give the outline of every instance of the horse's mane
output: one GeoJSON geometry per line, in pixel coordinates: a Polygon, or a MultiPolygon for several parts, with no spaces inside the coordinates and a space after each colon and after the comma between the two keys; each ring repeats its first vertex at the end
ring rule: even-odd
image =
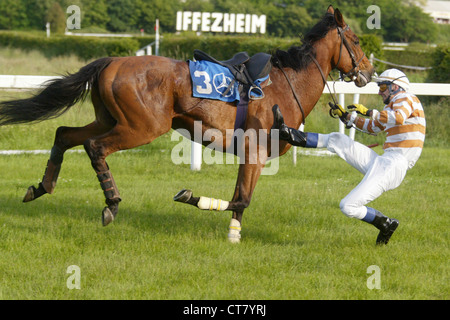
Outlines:
{"type": "Polygon", "coordinates": [[[272,61],[275,67],[289,67],[297,71],[301,70],[311,62],[310,53],[315,57],[315,51],[313,45],[315,42],[325,37],[330,30],[336,28],[337,24],[333,14],[327,13],[302,39],[302,46],[292,46],[286,51],[278,49],[272,55],[272,61]]]}

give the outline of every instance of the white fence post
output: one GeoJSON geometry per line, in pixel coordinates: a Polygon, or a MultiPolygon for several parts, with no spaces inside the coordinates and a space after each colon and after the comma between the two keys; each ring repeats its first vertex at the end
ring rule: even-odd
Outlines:
{"type": "Polygon", "coordinates": [[[159,55],[160,38],[159,27],[159,19],[156,19],[155,26],[155,41],[154,41],[148,45],[136,51],[136,56],[142,56],[146,54],[147,55],[153,55],[152,48],[153,43],[155,46],[155,55],[159,55]]]}
{"type": "MultiPolygon", "coordinates": [[[[359,104],[360,93],[359,95],[359,93],[355,93],[353,97],[353,104],[359,104]]],[[[353,141],[355,138],[355,131],[356,131],[354,127],[352,127],[349,132],[349,136],[353,141]]]]}
{"type": "Polygon", "coordinates": [[[50,26],[50,22],[47,22],[46,25],[46,37],[49,38],[51,33],[50,26]]]}
{"type": "MultiPolygon", "coordinates": [[[[345,95],[344,93],[340,93],[338,98],[339,102],[338,102],[343,108],[345,105],[345,95]]],[[[345,133],[345,125],[341,122],[343,121],[339,121],[339,132],[343,134],[345,133]]]]}
{"type": "Polygon", "coordinates": [[[197,171],[201,170],[202,158],[202,146],[201,144],[194,141],[191,141],[191,164],[190,166],[191,170],[197,171]]]}
{"type": "MultiPolygon", "coordinates": [[[[293,146],[293,164],[296,165],[297,161],[297,147],[295,146],[293,146]]],[[[302,123],[299,128],[299,130],[304,131],[304,124],[302,123]]]]}
{"type": "Polygon", "coordinates": [[[155,55],[159,56],[160,37],[159,28],[159,19],[156,19],[155,32],[155,55]]]}

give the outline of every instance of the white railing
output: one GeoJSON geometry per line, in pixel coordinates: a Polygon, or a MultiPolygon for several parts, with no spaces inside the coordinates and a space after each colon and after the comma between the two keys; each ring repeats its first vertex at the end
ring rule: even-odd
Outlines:
{"type": "Polygon", "coordinates": [[[46,82],[60,77],[50,76],[43,76],[21,75],[0,75],[0,89],[37,89],[41,87],[46,82]]]}
{"type": "MultiPolygon", "coordinates": [[[[45,76],[6,75],[0,75],[0,90],[17,89],[36,89],[41,88],[46,81],[54,79],[59,77],[45,76]]],[[[378,87],[376,83],[370,83],[364,87],[360,88],[356,87],[353,83],[341,82],[327,82],[333,93],[338,94],[338,101],[342,106],[344,103],[345,94],[353,94],[353,103],[358,103],[360,94],[378,94],[378,87]]],[[[416,95],[433,96],[450,96],[450,84],[432,83],[410,83],[410,91],[416,95]]],[[[191,142],[191,170],[200,170],[202,161],[202,149],[201,145],[195,142],[191,142]]],[[[344,133],[344,126],[339,120],[339,131],[344,133]]],[[[354,129],[350,129],[349,135],[353,140],[355,134],[354,129]]],[[[293,158],[294,165],[296,162],[296,147],[294,147],[293,158]]],[[[325,94],[330,94],[326,85],[323,92],[325,94]]]]}
{"type": "MultiPolygon", "coordinates": [[[[35,89],[41,87],[45,82],[60,77],[56,76],[45,76],[23,75],[0,75],[0,89],[35,89]]],[[[450,84],[444,83],[410,83],[410,92],[416,95],[437,96],[450,96],[450,84]]],[[[378,94],[378,89],[377,84],[373,82],[361,88],[356,87],[353,83],[341,82],[328,82],[329,87],[338,94],[378,94]]],[[[323,91],[324,94],[330,93],[329,92],[326,86],[323,91]]]]}
{"type": "Polygon", "coordinates": [[[105,33],[76,33],[68,31],[67,32],[66,30],[65,35],[71,36],[75,36],[94,37],[134,37],[137,35],[133,34],[123,34],[105,33]]]}

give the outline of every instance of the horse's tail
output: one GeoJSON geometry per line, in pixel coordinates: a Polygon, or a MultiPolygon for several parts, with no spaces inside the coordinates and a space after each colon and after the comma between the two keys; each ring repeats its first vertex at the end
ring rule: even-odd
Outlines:
{"type": "Polygon", "coordinates": [[[0,102],[0,126],[5,125],[22,123],[37,122],[58,117],[60,116],[76,103],[85,99],[88,92],[97,81],[100,74],[111,62],[113,58],[105,57],[97,60],[83,67],[76,73],[67,75],[47,82],[44,89],[39,93],[30,98],[10,101],[0,102]]]}

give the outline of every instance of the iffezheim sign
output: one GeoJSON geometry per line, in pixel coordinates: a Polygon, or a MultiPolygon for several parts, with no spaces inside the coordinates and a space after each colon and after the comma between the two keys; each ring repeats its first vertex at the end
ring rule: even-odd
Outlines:
{"type": "Polygon", "coordinates": [[[179,11],[177,13],[176,30],[179,31],[215,32],[234,33],[259,33],[264,34],[266,31],[266,15],[244,14],[224,13],[212,12],[214,13],[202,12],[179,11]]]}

